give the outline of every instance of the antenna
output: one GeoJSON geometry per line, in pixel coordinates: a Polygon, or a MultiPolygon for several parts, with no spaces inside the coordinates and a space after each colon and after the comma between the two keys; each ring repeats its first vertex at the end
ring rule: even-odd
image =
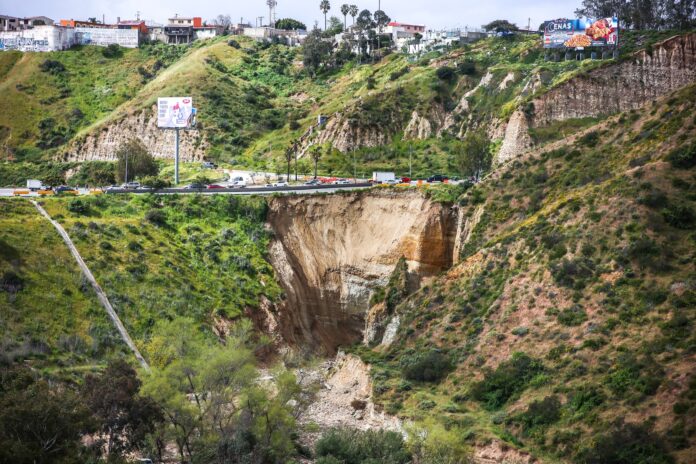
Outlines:
{"type": "Polygon", "coordinates": [[[136,11],[136,20],[139,21],[140,19],[140,11],[136,11]]]}
{"type": "Polygon", "coordinates": [[[277,0],[266,0],[266,3],[269,8],[269,26],[274,28],[275,24],[275,9],[277,5],[277,0]]]}

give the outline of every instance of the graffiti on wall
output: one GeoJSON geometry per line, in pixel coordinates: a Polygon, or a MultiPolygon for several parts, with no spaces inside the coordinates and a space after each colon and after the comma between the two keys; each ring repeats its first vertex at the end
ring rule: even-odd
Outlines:
{"type": "Polygon", "coordinates": [[[10,50],[29,51],[51,51],[48,39],[37,39],[30,37],[0,37],[0,51],[10,50]]]}

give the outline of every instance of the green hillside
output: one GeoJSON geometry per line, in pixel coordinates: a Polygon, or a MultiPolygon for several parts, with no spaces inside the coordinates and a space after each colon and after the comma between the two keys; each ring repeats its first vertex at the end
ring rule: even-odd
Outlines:
{"type": "Polygon", "coordinates": [[[693,142],[696,135],[696,87],[690,86],[640,113],[635,111],[611,118],[578,138],[511,163],[459,199],[469,220],[477,221],[462,251],[460,264],[395,307],[402,321],[392,347],[358,351],[373,367],[374,389],[386,411],[416,421],[437,421],[471,445],[484,445],[492,436],[550,462],[673,462],[672,455],[687,463],[695,441],[696,383],[694,373],[696,298],[693,285],[696,243],[696,151],[693,142]]]}
{"type": "MultiPolygon", "coordinates": [[[[422,176],[438,171],[459,173],[458,159],[463,148],[458,133],[477,128],[499,118],[504,120],[530,93],[526,88],[532,76],[541,75],[542,92],[578,73],[606,63],[599,61],[546,62],[537,36],[516,36],[509,38],[491,38],[447,52],[431,52],[415,61],[400,54],[389,55],[379,63],[358,65],[351,61],[311,80],[301,66],[302,49],[259,43],[240,37],[200,41],[189,47],[171,47],[160,44],[146,45],[138,49],[120,49],[112,56],[99,47],[79,47],[64,52],[42,53],[3,53],[0,57],[0,105],[15,111],[0,114],[0,155],[4,160],[0,184],[11,184],[19,162],[41,163],[39,168],[25,163],[20,170],[47,175],[45,162],[60,157],[71,143],[123,117],[143,110],[149,112],[159,95],[192,94],[200,113],[199,130],[209,143],[208,156],[218,161],[251,168],[280,169],[284,151],[323,115],[333,118],[339,113],[356,127],[386,136],[388,142],[375,148],[359,148],[354,155],[364,169],[390,168],[404,173],[408,167],[408,155],[411,151],[414,174],[422,176]],[[487,74],[488,85],[479,87],[470,97],[469,112],[449,130],[422,140],[406,141],[403,132],[413,112],[429,119],[453,110],[465,93],[474,89],[487,74]]],[[[325,156],[320,164],[324,173],[352,173],[352,158],[335,150],[325,156]]],[[[652,43],[670,34],[666,33],[627,33],[623,53],[628,55],[636,44],[652,43]]],[[[75,166],[58,163],[52,169],[62,174],[75,166]]],[[[308,172],[311,162],[303,159],[301,169],[308,172]]],[[[498,150],[499,141],[491,140],[491,152],[498,150]]]]}
{"type": "MultiPolygon", "coordinates": [[[[137,196],[133,198],[95,197],[80,199],[51,199],[43,202],[47,211],[63,225],[112,303],[130,334],[141,348],[157,321],[188,317],[210,330],[217,326],[223,327],[247,311],[258,307],[262,295],[274,301],[280,294],[271,267],[264,259],[269,238],[262,225],[266,208],[264,199],[226,196],[154,197],[137,196]]],[[[104,361],[123,351],[122,344],[90,286],[82,277],[73,258],[54,229],[27,200],[2,199],[0,274],[5,282],[0,301],[2,335],[5,357],[14,362],[30,360],[40,366],[62,367],[104,361]],[[10,285],[14,278],[21,284],[15,288],[10,285]]]]}

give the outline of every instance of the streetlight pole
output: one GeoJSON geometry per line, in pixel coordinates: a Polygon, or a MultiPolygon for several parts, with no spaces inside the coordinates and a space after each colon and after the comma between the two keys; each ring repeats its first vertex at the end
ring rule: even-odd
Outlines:
{"type": "Polygon", "coordinates": [[[174,181],[175,185],[179,184],[179,127],[175,128],[175,170],[174,177],[175,177],[174,181]]]}
{"type": "Polygon", "coordinates": [[[409,178],[412,178],[412,144],[410,144],[409,147],[409,178]]]}
{"type": "Polygon", "coordinates": [[[124,151],[125,161],[125,182],[127,185],[128,181],[128,154],[127,150],[124,151]]]}

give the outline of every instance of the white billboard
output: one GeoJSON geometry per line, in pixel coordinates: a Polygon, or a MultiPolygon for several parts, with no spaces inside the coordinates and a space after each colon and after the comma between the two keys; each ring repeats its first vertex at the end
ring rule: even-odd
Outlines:
{"type": "Polygon", "coordinates": [[[192,124],[194,117],[194,111],[192,105],[192,97],[166,97],[164,98],[158,98],[158,127],[163,128],[187,128],[192,124]]]}

